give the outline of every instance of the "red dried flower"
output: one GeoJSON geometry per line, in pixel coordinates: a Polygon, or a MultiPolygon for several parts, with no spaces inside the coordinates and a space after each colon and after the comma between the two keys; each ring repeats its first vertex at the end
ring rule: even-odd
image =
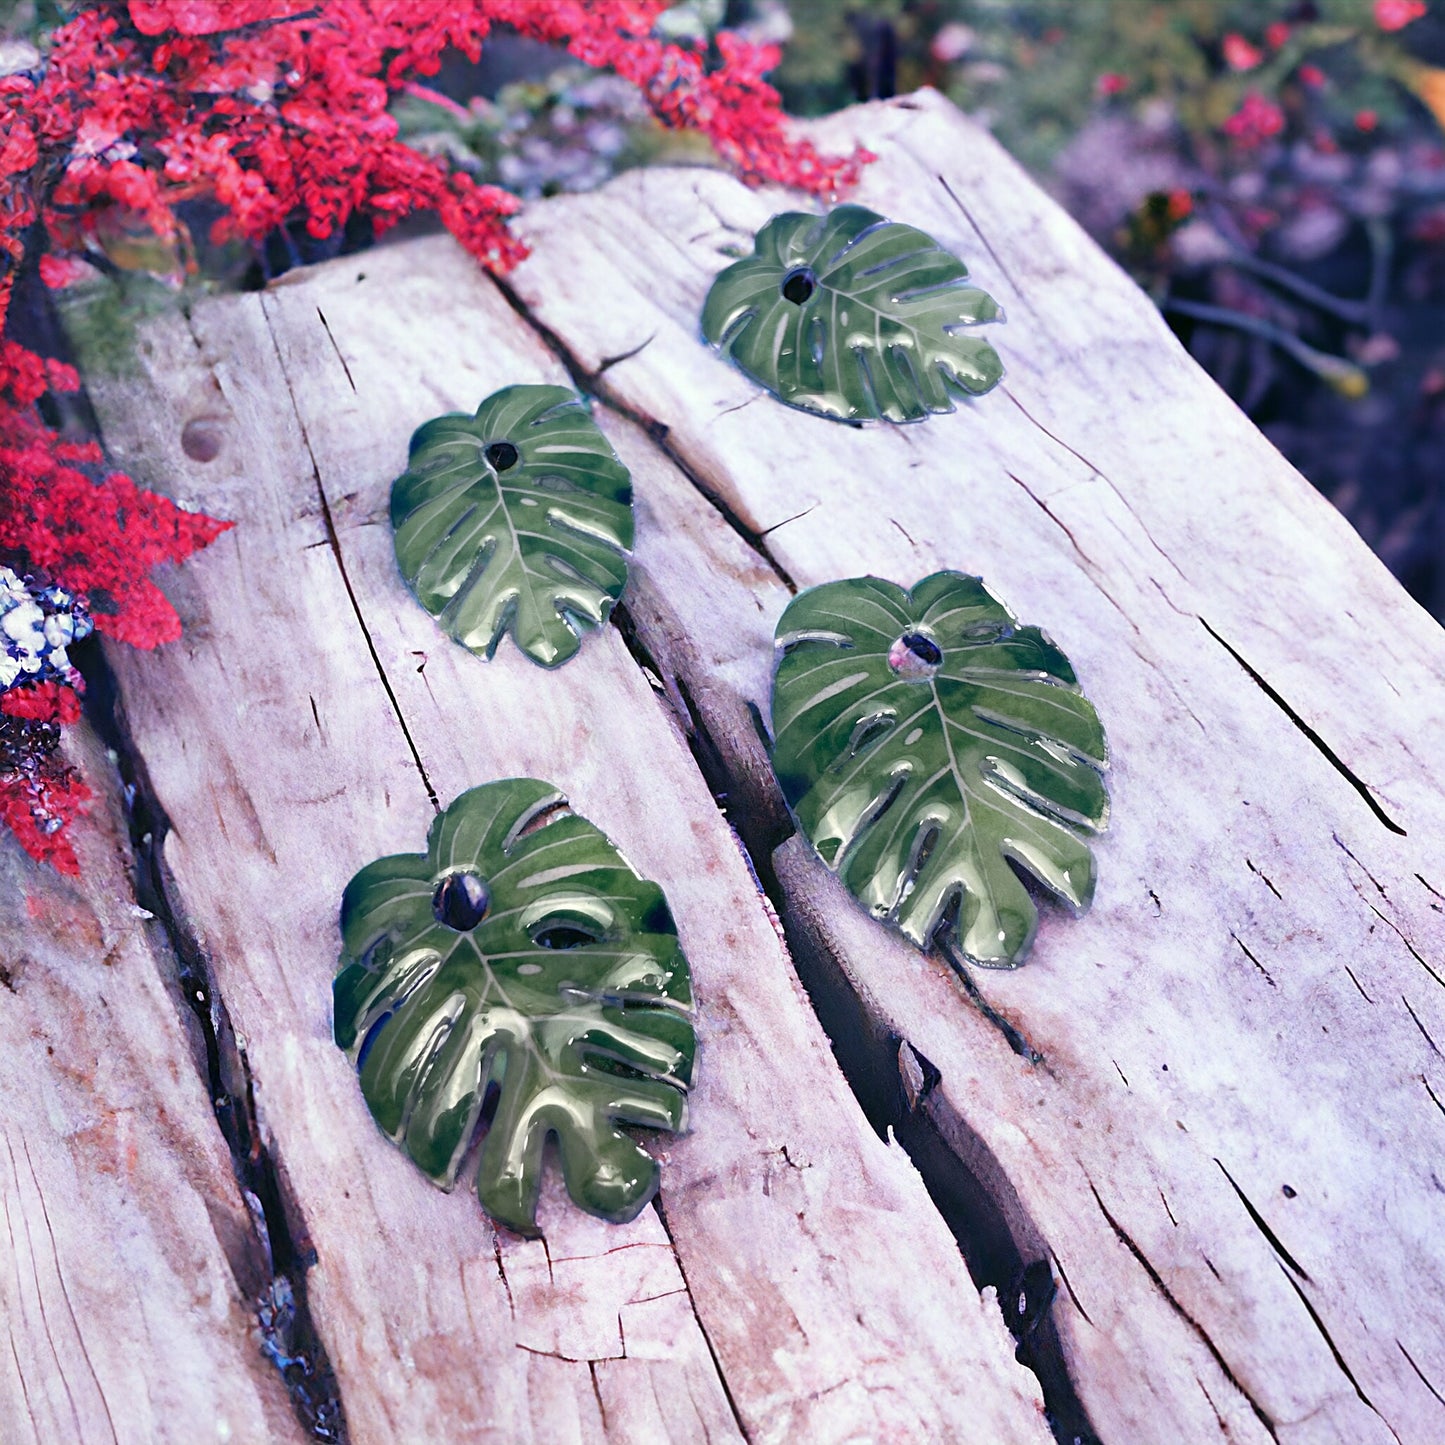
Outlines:
{"type": "Polygon", "coordinates": [[[1242,72],[1254,69],[1262,63],[1264,56],[1262,51],[1237,33],[1227,33],[1222,41],[1222,51],[1226,64],[1233,70],[1242,72]]]}
{"type": "Polygon", "coordinates": [[[78,721],[81,715],[80,697],[76,689],[55,681],[16,686],[0,695],[0,712],[9,717],[61,725],[72,724],[78,721]]]}
{"type": "Polygon", "coordinates": [[[1427,6],[1423,0],[1375,0],[1373,13],[1376,24],[1381,30],[1389,32],[1398,31],[1426,14],[1427,6]]]}
{"type": "Polygon", "coordinates": [[[79,863],[64,829],[86,810],[93,794],[76,772],[53,754],[36,769],[34,776],[0,772],[0,823],[9,828],[31,856],[54,867],[65,876],[78,876],[79,863]]]}
{"type": "Polygon", "coordinates": [[[1278,105],[1265,99],[1256,92],[1251,92],[1245,98],[1239,109],[1224,122],[1222,130],[1244,148],[1254,148],[1283,131],[1285,123],[1284,113],[1278,105]]]}

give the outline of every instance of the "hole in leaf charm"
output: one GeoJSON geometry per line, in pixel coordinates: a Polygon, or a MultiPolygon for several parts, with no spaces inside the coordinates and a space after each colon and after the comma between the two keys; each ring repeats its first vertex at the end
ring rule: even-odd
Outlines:
{"type": "Polygon", "coordinates": [[[954,409],[954,398],[983,394],[999,381],[1004,369],[995,349],[973,329],[1002,315],[992,297],[968,281],[967,266],[924,233],[855,205],[844,205],[823,216],[792,212],[774,217],[756,234],[754,254],[727,267],[715,279],[705,304],[701,327],[707,341],[730,355],[739,368],[787,404],[842,420],[883,419],[901,423],[954,409]]]}
{"type": "Polygon", "coordinates": [[[890,647],[887,660],[890,668],[900,677],[910,680],[925,680],[935,674],[943,660],[942,651],[932,639],[918,632],[910,632],[899,637],[890,647]]]}
{"type": "Polygon", "coordinates": [[[435,918],[448,927],[460,932],[470,932],[485,918],[490,905],[490,893],[483,879],[474,872],[448,874],[438,885],[433,895],[432,907],[435,918]]]}
{"type": "Polygon", "coordinates": [[[816,288],[816,278],[810,267],[799,267],[789,272],[784,278],[781,288],[783,297],[792,304],[800,306],[810,298],[816,288]]]}
{"type": "Polygon", "coordinates": [[[1039,628],[1021,626],[975,577],[940,571],[907,590],[877,578],[850,579],[807,590],[790,603],[778,625],[779,660],[773,687],[774,768],[802,832],[863,906],[923,948],[934,943],[979,965],[1008,967],[1024,960],[1037,928],[1037,908],[1021,873],[1082,914],[1091,900],[1096,872],[1088,835],[1104,830],[1109,810],[1103,778],[1108,756],[1103,730],[1063,653],[1039,628]]]}
{"type": "Polygon", "coordinates": [[[379,1127],[441,1187],[452,1187],[480,1134],[475,1187],[491,1216],[520,1231],[532,1232],[549,1137],[556,1136],[566,1188],[579,1207],[616,1222],[634,1218],[656,1191],[659,1167],[627,1130],[642,1127],[680,1132],[685,1126],[695,1046],[689,969],[659,886],[639,877],[595,825],[565,809],[565,799],[547,783],[512,778],[464,792],[434,821],[426,853],[382,858],[355,874],[342,901],[343,964],[333,983],[334,1037],[356,1066],[364,1097],[379,1127]]]}
{"type": "Polygon", "coordinates": [[[520,455],[516,447],[509,441],[500,441],[490,444],[485,450],[484,455],[491,466],[499,473],[510,470],[517,465],[520,455]]]}

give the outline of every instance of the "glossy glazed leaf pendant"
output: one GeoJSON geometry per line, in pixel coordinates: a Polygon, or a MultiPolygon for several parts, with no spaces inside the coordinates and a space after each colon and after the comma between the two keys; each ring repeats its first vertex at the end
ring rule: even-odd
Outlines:
{"type": "Polygon", "coordinates": [[[702,325],[705,340],[729,353],[742,370],[788,404],[839,419],[910,421],[954,409],[953,397],[985,393],[1000,380],[1004,367],[989,342],[966,331],[1001,315],[994,299],[967,281],[967,267],[922,231],[888,220],[858,205],[845,205],[824,216],[793,212],[776,216],[757,233],[754,255],[729,266],[716,278],[705,303],[702,325]]]}
{"type": "Polygon", "coordinates": [[[533,1232],[546,1137],[557,1136],[566,1188],[581,1209],[623,1223],[643,1209],[657,1189],[658,1166],[622,1126],[683,1131],[695,1049],[689,970],[662,890],[639,877],[596,826],[566,810],[563,796],[547,782],[512,778],[464,792],[433,822],[426,854],[385,857],[359,871],[345,889],[341,913],[344,950],[334,989],[334,1037],[357,1067],[364,1096],[379,1126],[440,1186],[451,1189],[484,1122],[475,1185],[482,1205],[494,1218],[522,1232],[533,1232]],[[483,1106],[491,1084],[497,1085],[494,1117],[483,1121],[483,1106]]]}
{"type": "Polygon", "coordinates": [[[936,938],[980,966],[1009,967],[1022,962],[1033,940],[1038,913],[1015,864],[1081,914],[1092,899],[1096,872],[1087,836],[1106,827],[1108,800],[1102,777],[1109,756],[1102,727],[1062,651],[1037,627],[1022,627],[976,578],[947,570],[923,579],[911,591],[872,577],[830,583],[803,592],[784,611],[775,638],[781,654],[773,686],[774,767],[788,802],[819,855],[871,913],[925,948],[936,938]]]}
{"type": "Polygon", "coordinates": [[[408,470],[392,485],[391,515],[397,559],[408,587],[454,639],[489,659],[506,632],[529,657],[547,667],[559,665],[577,652],[582,630],[602,624],[624,588],[633,533],[631,477],[593,421],[586,403],[573,392],[557,386],[519,385],[503,389],[484,401],[475,416],[452,414],[427,422],[412,437],[408,470]]]}

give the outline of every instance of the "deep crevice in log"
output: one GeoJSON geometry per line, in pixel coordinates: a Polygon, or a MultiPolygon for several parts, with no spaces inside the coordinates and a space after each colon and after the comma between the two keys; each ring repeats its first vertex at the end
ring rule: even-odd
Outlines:
{"type": "MultiPolygon", "coordinates": [[[[116,678],[98,645],[88,642],[71,651],[86,680],[85,715],[115,759],[124,787],[125,812],[134,863],[133,878],[137,902],[155,916],[166,936],[176,967],[175,987],[192,1018],[199,1043],[195,1062],[207,1086],[215,1118],[230,1152],[234,1173],[253,1223],[260,1275],[266,1282],[252,1300],[263,1353],[280,1371],[302,1426],[317,1440],[346,1445],[348,1434],[339,1387],[308,1307],[306,1273],[316,1261],[280,1164],[267,1145],[257,1119],[248,1060],[214,982],[206,954],[196,934],[173,903],[173,883],[164,860],[164,843],[171,826],[128,730],[116,678]]],[[[238,1276],[244,1292],[249,1282],[238,1276]]]]}
{"type": "Polygon", "coordinates": [[[891,1131],[918,1171],[930,1197],[956,1241],[975,1285],[996,1288],[1004,1317],[1016,1342],[1016,1358],[1039,1379],[1051,1428],[1060,1445],[1097,1445],[1098,1440],[1070,1377],[1053,1314],[1054,1285],[1050,1250],[1024,1222],[1024,1211],[1006,1176],[984,1143],[938,1092],[939,1072],[904,1040],[880,1028],[822,935],[809,929],[782,887],[773,862],[774,851],[790,838],[794,826],[780,797],[757,796],[743,769],[733,767],[685,690],[685,682],[660,660],[640,633],[634,611],[619,606],[612,618],[637,665],[660,679],[669,698],[675,690],[687,706],[682,724],[692,755],[721,813],[739,838],[756,881],[778,915],[793,964],[844,1075],[871,1126],[885,1142],[891,1131]],[[908,1074],[899,1066],[904,1048],[915,1058],[918,1078],[910,1092],[908,1074]]]}

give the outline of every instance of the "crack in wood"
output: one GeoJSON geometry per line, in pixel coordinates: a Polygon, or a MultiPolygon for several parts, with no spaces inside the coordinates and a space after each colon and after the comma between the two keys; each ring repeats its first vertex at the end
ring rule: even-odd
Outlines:
{"type": "Polygon", "coordinates": [[[1249,1404],[1253,1412],[1272,1439],[1278,1439],[1274,1421],[1242,1384],[1206,1330],[1182,1306],[1147,1257],[1109,1211],[1093,1182],[1089,1180],[1089,1187],[1098,1208],[1115,1236],[1134,1258],[1171,1308],[1190,1328],[1204,1345],[1227,1380],[1249,1404]]]}
{"type": "Polygon", "coordinates": [[[1332,832],[1332,838],[1337,845],[1363,872],[1380,895],[1382,899],[1388,902],[1388,895],[1384,887],[1370,870],[1344,842],[1337,832],[1332,832]]]}
{"type": "Polygon", "coordinates": [[[1097,1328],[1079,1299],[1069,1280],[1059,1257],[1056,1253],[1050,1250],[1050,1259],[1071,1301],[1083,1319],[1093,1328],[1097,1328]]]}
{"type": "Polygon", "coordinates": [[[1407,998],[1402,994],[1401,999],[1420,1033],[1425,1039],[1432,1051],[1439,1057],[1445,1058],[1441,1051],[1424,1025],[1421,1021],[1407,998]]]}
{"type": "Polygon", "coordinates": [[[1249,871],[1257,876],[1274,895],[1278,899],[1283,901],[1282,895],[1267,875],[1262,872],[1250,859],[1246,857],[1246,863],[1249,871]]]}
{"type": "MultiPolygon", "coordinates": [[[[869,1047],[868,1021],[856,1016],[862,1005],[835,959],[825,958],[826,946],[809,936],[791,908],[773,865],[773,854],[795,831],[765,760],[771,745],[761,715],[751,701],[747,706],[765,766],[755,770],[724,752],[703,712],[685,693],[682,677],[640,637],[633,612],[618,607],[613,615],[635,665],[664,679],[664,700],[680,692],[685,716],[684,737],[710,791],[737,838],[739,848],[849,1086],[880,1139],[892,1136],[908,1155],[959,1248],[976,1286],[1003,1289],[1025,1269],[1024,1250],[1006,1221],[1020,1207],[1016,1195],[1007,1203],[991,1194],[929,1109],[942,1076],[933,1064],[898,1036],[885,1045],[889,1069],[882,1055],[869,1047]],[[917,1069],[917,1106],[906,1109],[909,1064],[917,1069]]],[[[1028,1356],[1019,1359],[1040,1381],[1049,1418],[1060,1443],[1096,1439],[1071,1377],[1055,1327],[1046,1319],[1030,1340],[1028,1356]]],[[[1012,1049],[1041,1063],[1043,1057],[1008,1022],[995,1014],[1012,1049]]],[[[949,1115],[961,1131],[969,1128],[950,1108],[949,1115]]],[[[973,1156],[987,1148],[973,1135],[973,1156]]],[[[994,1011],[981,999],[985,1018],[994,1011]]]]}
{"type": "Polygon", "coordinates": [[[1227,1438],[1230,1434],[1228,1425],[1209,1392],[1195,1372],[1194,1378],[1215,1416],[1216,1420],[1220,1427],[1222,1435],[1227,1438]]]}
{"type": "MultiPolygon", "coordinates": [[[[92,1360],[72,1304],[61,1265],[53,1228],[41,1185],[30,1153],[28,1141],[21,1135],[22,1149],[41,1210],[49,1243],[53,1266],[62,1297],[84,1361],[99,1396],[113,1439],[119,1444],[119,1438],[109,1404],[92,1360]]],[[[15,1164],[13,1146],[7,1134],[6,1144],[14,1168],[15,1164]]]]}
{"type": "Polygon", "coordinates": [[[489,276],[499,293],[565,368],[580,393],[594,398],[613,412],[640,427],[694,488],[794,595],[798,589],[796,583],[766,545],[761,534],[748,526],[716,491],[708,486],[671,443],[667,427],[655,419],[635,411],[599,382],[603,369],[590,374],[564,341],[533,314],[511,286],[502,278],[489,276]]]}
{"type": "Polygon", "coordinates": [[[1441,1405],[1445,1407],[1445,1398],[1423,1372],[1401,1341],[1397,1339],[1396,1344],[1402,1354],[1414,1372],[1434,1397],[1441,1405]]]}
{"type": "Polygon", "coordinates": [[[957,194],[944,176],[940,173],[936,177],[945,192],[973,230],[1002,276],[1006,280],[1015,296],[1027,303],[1028,289],[1020,288],[1012,273],[997,252],[972,213],[957,194]]]}
{"type": "Polygon", "coordinates": [[[653,1196],[652,1207],[670,1244],[691,1310],[714,1368],[721,1388],[739,1432],[745,1442],[750,1442],[752,1437],[734,1396],[710,1333],[699,1311],[668,1221],[661,1191],[653,1196]]]}
{"type": "Polygon", "coordinates": [[[1239,948],[1263,977],[1270,987],[1277,987],[1276,982],[1270,973],[1258,958],[1244,943],[1239,936],[1231,931],[1231,936],[1239,948]]]}
{"type": "Polygon", "coordinates": [[[593,1391],[604,1433],[607,1429],[607,1412],[603,1400],[597,1375],[595,1362],[588,1360],[588,1367],[593,1391]]]}
{"type": "Polygon", "coordinates": [[[292,389],[290,377],[264,296],[260,304],[280,372],[292,402],[293,415],[311,467],[324,528],[341,579],[374,666],[390,703],[434,810],[442,811],[438,795],[432,784],[411,731],[381,659],[346,567],[330,504],[310,440],[292,389]]]}
{"type": "Polygon", "coordinates": [[[1373,1000],[1363,987],[1351,968],[1346,964],[1344,967],[1347,974],[1350,978],[1356,989],[1367,1002],[1373,1004],[1373,1000]]]}
{"type": "Polygon", "coordinates": [[[1267,697],[1276,705],[1302,734],[1359,794],[1376,817],[1387,830],[1400,836],[1407,836],[1407,832],[1386,813],[1369,788],[1348,766],[1321,736],[1246,659],[1217,632],[1204,617],[1199,616],[1198,621],[1215,641],[1228,653],[1267,697]]]}
{"type": "Polygon", "coordinates": [[[1383,1423],[1398,1443],[1400,1437],[1390,1422],[1379,1410],[1366,1395],[1312,1303],[1299,1284],[1281,1265],[1281,1272],[1299,1298],[1315,1327],[1325,1342],[1336,1364],[1353,1388],[1356,1395],[1383,1423]]]}
{"type": "Polygon", "coordinates": [[[805,518],[822,505],[821,500],[779,522],[769,526],[758,533],[759,538],[767,536],[792,522],[805,518]]]}
{"type": "Polygon", "coordinates": [[[318,305],[316,310],[322,326],[342,368],[353,393],[358,392],[349,367],[336,341],[325,315],[318,305]]]}
{"type": "Polygon", "coordinates": [[[1045,1055],[1033,1046],[1024,1033],[989,1003],[973,977],[968,963],[946,940],[936,941],[940,951],[957,975],[963,988],[969,999],[983,1016],[1002,1034],[1012,1051],[1031,1065],[1042,1065],[1045,1061],[1045,1055]]]}
{"type": "Polygon", "coordinates": [[[1101,468],[1039,421],[1006,385],[999,388],[1034,427],[1087,468],[1092,477],[1096,477],[1110,489],[1133,519],[1156,552],[1166,561],[1185,582],[1191,581],[1166,550],[1160,546],[1143,520],[1138,516],[1129,500],[1101,468]]]}
{"type": "MultiPolygon", "coordinates": [[[[1067,538],[1080,559],[1091,572],[1097,571],[1097,564],[1082,547],[1072,530],[1031,487],[1012,471],[1005,468],[1005,475],[1023,490],[1034,503],[1067,538]]],[[[1118,603],[1113,603],[1138,634],[1139,628],[1118,607],[1118,603]]]]}
{"type": "MultiPolygon", "coordinates": [[[[31,1274],[43,1332],[74,1420],[76,1440],[83,1438],[84,1433],[78,1407],[51,1331],[28,1215],[22,1204],[20,1212],[30,1264],[31,1274]]],[[[13,1224],[10,1215],[8,1194],[0,1197],[4,1207],[12,1264],[18,1285],[20,1277],[19,1261],[13,1224]]],[[[12,1145],[6,1133],[5,1141],[15,1182],[17,1203],[20,1179],[12,1145]]],[[[112,1422],[112,1434],[114,1439],[114,1427],[112,1422]]]]}
{"type": "Polygon", "coordinates": [[[1370,911],[1396,934],[1414,959],[1427,971],[1437,984],[1445,988],[1445,981],[1416,949],[1410,939],[1391,919],[1372,904],[1368,904],[1370,911]]]}
{"type": "Polygon", "coordinates": [[[1265,1238],[1275,1253],[1294,1273],[1307,1282],[1313,1283],[1308,1273],[1294,1258],[1281,1242],[1222,1162],[1217,1156],[1214,1161],[1244,1206],[1252,1221],[1265,1238]]]}

